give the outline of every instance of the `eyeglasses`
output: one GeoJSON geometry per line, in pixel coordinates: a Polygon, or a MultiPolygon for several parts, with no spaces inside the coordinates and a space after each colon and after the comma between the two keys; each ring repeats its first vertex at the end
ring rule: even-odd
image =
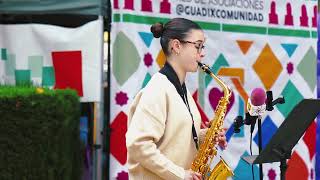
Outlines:
{"type": "Polygon", "coordinates": [[[196,49],[198,50],[196,51],[200,54],[205,47],[203,44],[204,43],[195,42],[180,40],[179,41],[183,43],[187,43],[194,44],[196,49]]]}

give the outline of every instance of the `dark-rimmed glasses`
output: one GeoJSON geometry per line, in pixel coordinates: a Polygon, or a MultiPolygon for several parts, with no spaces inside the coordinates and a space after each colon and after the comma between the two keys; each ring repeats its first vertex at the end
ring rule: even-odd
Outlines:
{"type": "Polygon", "coordinates": [[[194,44],[196,49],[198,50],[196,51],[200,54],[205,47],[203,44],[204,43],[196,42],[198,41],[194,42],[181,40],[178,40],[183,43],[187,43],[194,44]]]}

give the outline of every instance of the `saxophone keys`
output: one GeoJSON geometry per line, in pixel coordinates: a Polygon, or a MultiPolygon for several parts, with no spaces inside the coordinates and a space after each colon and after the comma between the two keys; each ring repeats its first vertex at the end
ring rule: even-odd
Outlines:
{"type": "Polygon", "coordinates": [[[201,171],[199,172],[204,172],[206,167],[204,166],[206,165],[201,165],[199,169],[201,171]]]}
{"type": "Polygon", "coordinates": [[[210,148],[210,150],[209,148],[207,152],[209,153],[206,153],[210,156],[214,155],[212,154],[214,153],[212,148],[210,148]]]}

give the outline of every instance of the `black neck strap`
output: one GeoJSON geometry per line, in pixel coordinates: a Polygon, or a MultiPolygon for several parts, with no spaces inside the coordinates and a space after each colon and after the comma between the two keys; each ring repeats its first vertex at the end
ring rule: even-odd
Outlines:
{"type": "Polygon", "coordinates": [[[184,82],[182,85],[181,85],[178,77],[176,73],[169,63],[166,62],[164,66],[159,72],[167,77],[170,82],[174,85],[179,95],[180,95],[188,110],[192,119],[192,131],[193,139],[195,143],[197,150],[198,148],[198,138],[194,124],[193,114],[192,114],[188,101],[187,90],[184,82]]]}

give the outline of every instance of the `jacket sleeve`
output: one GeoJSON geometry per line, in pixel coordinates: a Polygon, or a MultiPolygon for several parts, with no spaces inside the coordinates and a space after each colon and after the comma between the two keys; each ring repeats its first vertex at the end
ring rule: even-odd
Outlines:
{"type": "Polygon", "coordinates": [[[130,159],[141,164],[145,168],[151,171],[159,176],[164,179],[168,179],[172,180],[184,178],[185,172],[183,168],[175,164],[161,153],[157,147],[156,143],[160,140],[164,133],[166,122],[167,107],[166,98],[166,94],[158,88],[153,90],[147,89],[135,99],[129,113],[129,121],[128,130],[126,136],[126,143],[128,154],[130,157],[130,159]]]}

